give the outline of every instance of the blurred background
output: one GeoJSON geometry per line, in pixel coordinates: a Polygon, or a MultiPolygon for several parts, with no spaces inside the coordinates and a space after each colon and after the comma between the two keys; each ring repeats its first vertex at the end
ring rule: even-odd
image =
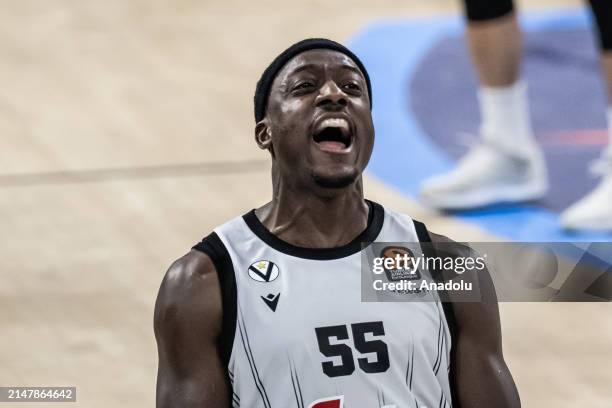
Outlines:
{"type": "MultiPolygon", "coordinates": [[[[268,155],[255,147],[252,97],[257,78],[274,56],[291,43],[306,37],[324,36],[362,48],[365,35],[380,23],[422,24],[461,18],[457,0],[341,0],[263,1],[59,0],[0,0],[0,263],[0,386],[77,386],[77,402],[66,407],[149,407],[154,405],[157,358],[152,319],[154,300],[167,266],[218,225],[269,200],[271,192],[268,155]]],[[[612,309],[609,304],[553,304],[507,303],[501,305],[505,355],[516,381],[525,407],[612,407],[612,309]]],[[[513,239],[471,217],[453,217],[428,210],[376,167],[365,180],[366,196],[423,221],[434,231],[464,242],[513,239]]],[[[581,10],[582,2],[571,0],[525,0],[519,3],[525,13],[550,13],[560,10],[581,10]]],[[[409,171],[402,178],[416,181],[409,171]]],[[[63,404],[25,404],[21,407],[63,404]]],[[[410,146],[411,134],[406,134],[406,146],[410,146]]]]}

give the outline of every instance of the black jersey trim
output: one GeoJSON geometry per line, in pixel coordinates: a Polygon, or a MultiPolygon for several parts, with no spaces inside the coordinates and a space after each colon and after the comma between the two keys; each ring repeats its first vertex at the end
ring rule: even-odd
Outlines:
{"type": "Polygon", "coordinates": [[[328,248],[309,248],[296,246],[282,240],[269,231],[261,222],[257,217],[254,210],[244,215],[243,218],[250,230],[269,246],[283,253],[296,257],[315,260],[330,260],[337,259],[349,256],[360,251],[363,243],[371,243],[377,238],[382,228],[384,220],[384,210],[381,205],[371,201],[365,200],[369,208],[367,227],[354,239],[349,243],[340,247],[328,248]]]}
{"type": "Polygon", "coordinates": [[[438,372],[441,365],[442,359],[442,354],[443,346],[444,342],[445,332],[443,329],[443,323],[441,317],[440,317],[437,346],[437,355],[433,368],[434,373],[436,376],[438,372]]]}
{"type": "Polygon", "coordinates": [[[414,340],[412,337],[411,342],[411,351],[409,360],[406,371],[406,384],[411,392],[412,390],[412,384],[414,368],[414,340]]]}
{"type": "Polygon", "coordinates": [[[265,407],[266,408],[272,408],[264,386],[259,375],[251,347],[243,317],[241,310],[240,315],[238,323],[238,327],[243,345],[244,350],[248,360],[251,367],[251,370],[255,384],[259,392],[265,407]]]}
{"type": "Polygon", "coordinates": [[[192,248],[204,253],[210,257],[215,267],[217,273],[221,291],[222,309],[222,329],[221,334],[218,340],[218,348],[222,362],[227,369],[230,388],[230,400],[232,400],[233,388],[233,374],[230,373],[228,368],[233,346],[236,331],[237,311],[237,298],[236,279],[231,258],[224,244],[216,233],[213,232],[192,248]]]}
{"type": "Polygon", "coordinates": [[[291,379],[297,406],[299,408],[304,408],[304,405],[302,393],[298,375],[294,365],[289,355],[288,356],[289,365],[290,369],[291,379]]]}
{"type": "MultiPolygon", "coordinates": [[[[458,332],[458,327],[452,304],[449,300],[446,291],[439,291],[442,306],[447,324],[449,328],[451,339],[450,366],[449,378],[451,391],[452,400],[456,408],[460,408],[457,396],[456,383],[456,366],[454,363],[458,332]]],[[[435,250],[432,244],[430,235],[425,225],[421,221],[413,220],[419,242],[427,244],[422,246],[423,253],[425,257],[435,257],[435,250]]],[[[432,272],[432,278],[438,282],[442,282],[443,278],[440,271],[433,270],[432,272]]]]}

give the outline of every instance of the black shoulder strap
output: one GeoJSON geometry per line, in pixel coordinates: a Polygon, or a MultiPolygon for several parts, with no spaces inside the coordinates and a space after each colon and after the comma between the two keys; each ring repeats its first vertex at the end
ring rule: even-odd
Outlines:
{"type": "Polygon", "coordinates": [[[422,222],[415,220],[413,220],[413,221],[419,241],[420,242],[425,242],[430,243],[431,239],[428,231],[426,227],[422,222]]]}
{"type": "Polygon", "coordinates": [[[235,335],[237,316],[237,297],[236,280],[233,265],[229,254],[225,246],[217,234],[213,232],[192,248],[206,254],[210,257],[216,269],[221,290],[222,306],[222,331],[219,341],[219,349],[223,363],[228,367],[235,335]]]}
{"type": "MultiPolygon", "coordinates": [[[[452,404],[454,408],[460,408],[457,396],[456,384],[456,370],[455,359],[456,343],[458,336],[458,327],[452,304],[448,299],[447,291],[439,291],[439,293],[444,313],[451,336],[451,351],[450,355],[451,363],[449,378],[451,390],[452,404]]],[[[425,245],[421,245],[424,257],[436,257],[436,252],[429,233],[425,225],[421,221],[413,220],[417,235],[420,243],[425,245]]],[[[432,278],[438,282],[442,282],[443,278],[441,272],[437,270],[431,270],[432,278]]]]}

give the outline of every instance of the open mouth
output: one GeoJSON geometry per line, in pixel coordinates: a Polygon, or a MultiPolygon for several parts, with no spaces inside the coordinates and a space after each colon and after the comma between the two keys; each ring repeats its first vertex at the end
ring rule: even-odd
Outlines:
{"type": "Polygon", "coordinates": [[[351,134],[348,122],[344,119],[340,118],[329,118],[322,121],[315,132],[313,139],[319,146],[325,150],[332,151],[342,151],[347,149],[350,147],[352,140],[351,134]]]}

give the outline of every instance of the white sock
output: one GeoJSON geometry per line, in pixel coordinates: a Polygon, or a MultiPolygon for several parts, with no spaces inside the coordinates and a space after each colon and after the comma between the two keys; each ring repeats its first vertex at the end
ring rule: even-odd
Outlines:
{"type": "Polygon", "coordinates": [[[529,112],[529,107],[527,91],[527,85],[525,81],[518,81],[509,87],[481,87],[478,94],[479,98],[482,122],[480,131],[484,141],[509,151],[519,153],[525,149],[532,149],[535,145],[529,112]]]}

